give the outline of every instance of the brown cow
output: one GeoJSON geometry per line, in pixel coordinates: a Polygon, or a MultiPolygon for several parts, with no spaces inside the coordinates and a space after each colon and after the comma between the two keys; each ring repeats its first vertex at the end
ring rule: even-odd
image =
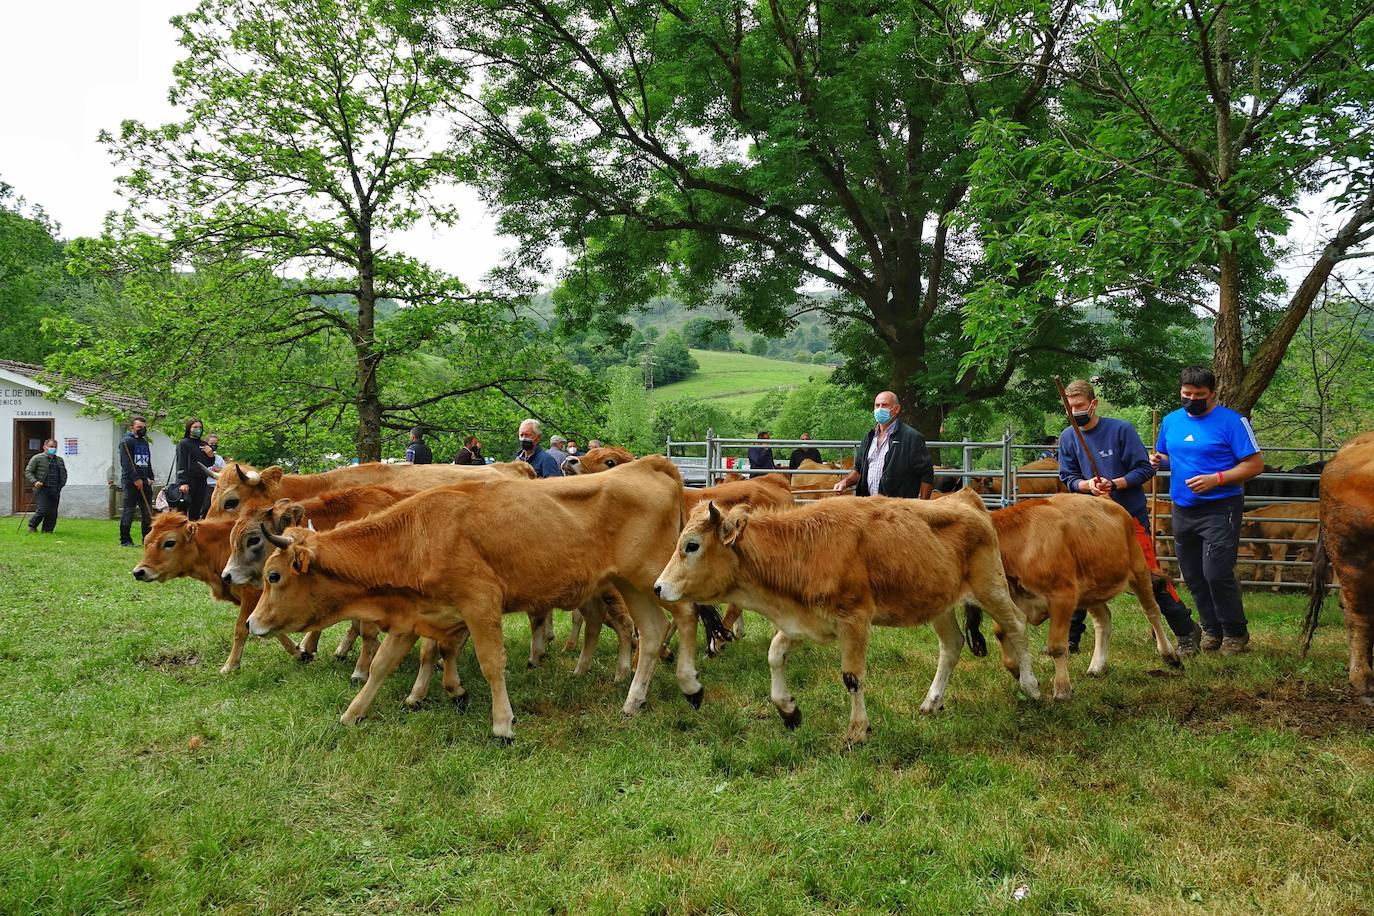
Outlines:
{"type": "MultiPolygon", "coordinates": [[[[132,572],[135,579],[144,582],[166,581],[181,577],[193,578],[208,584],[214,599],[239,604],[233,648],[220,673],[227,674],[238,669],[248,630],[246,622],[259,599],[260,590],[252,586],[232,586],[222,580],[221,571],[229,555],[231,519],[191,521],[181,512],[165,512],[156,517],[143,546],[143,558],[132,572]]],[[[286,651],[299,660],[308,661],[309,657],[283,632],[276,637],[286,651]]]]}
{"type": "MultiPolygon", "coordinates": [[[[676,467],[662,456],[650,456],[598,475],[534,481],[498,479],[431,489],[368,518],[325,532],[289,528],[286,545],[268,558],[264,568],[265,590],[248,623],[256,635],[323,626],[349,615],[372,620],[390,632],[372,665],[368,681],[340,719],[347,725],[365,716],[380,686],[420,637],[430,637],[451,652],[463,628],[470,632],[482,672],[491,687],[493,731],[498,738],[511,739],[513,715],[505,684],[505,652],[501,614],[555,607],[578,607],[613,587],[622,595],[646,645],[660,644],[668,623],[652,592],[654,579],[671,554],[682,514],[681,479],[676,467]],[[531,517],[561,535],[556,541],[529,537],[527,527],[512,521],[531,517]]],[[[642,708],[657,656],[643,651],[623,709],[630,714],[642,708]]],[[[684,635],[684,649],[678,660],[678,684],[695,706],[703,694],[684,635]]]]}
{"type": "MultiPolygon", "coordinates": [[[[1067,488],[1057,476],[1059,466],[1056,458],[1042,458],[1024,465],[1018,469],[1018,473],[1033,472],[1055,472],[1056,476],[1018,477],[1013,481],[1018,495],[1029,495],[1063,493],[1068,492],[1067,488]]],[[[1000,476],[985,478],[985,484],[979,488],[983,493],[1002,494],[1002,480],[1000,476]]]]}
{"type": "Polygon", "coordinates": [[[997,620],[1004,664],[1031,698],[1040,696],[1028,651],[1024,617],[1010,598],[992,522],[977,495],[967,490],[936,502],[884,497],[843,497],[781,510],[740,506],[724,514],[710,502],[693,513],[655,587],[661,599],[737,603],[757,609],[779,627],[768,654],[772,679],[771,700],[790,729],[800,724],[801,712],[785,681],[784,662],[793,645],[803,639],[840,642],[842,679],[852,699],[848,741],[865,741],[870,728],[862,696],[870,627],[932,625],[941,644],[937,672],[921,709],[924,713],[940,708],[948,678],[964,643],[951,609],[970,594],[997,620]]]}
{"type": "Polygon", "coordinates": [[[533,480],[535,474],[527,463],[518,461],[500,464],[467,466],[444,464],[423,465],[370,463],[348,466],[322,473],[302,475],[286,474],[278,465],[259,470],[242,463],[230,463],[219,472],[209,513],[210,518],[234,514],[241,510],[271,505],[281,498],[300,500],[331,491],[357,486],[381,485],[412,493],[431,487],[456,483],[475,478],[508,477],[533,480]]]}
{"type": "MultiPolygon", "coordinates": [[[[1106,602],[1128,588],[1136,596],[1150,624],[1160,656],[1172,667],[1183,666],[1161,622],[1160,612],[1152,588],[1149,568],[1135,533],[1135,523],[1126,509],[1108,499],[1065,493],[1020,503],[992,512],[1004,569],[1015,601],[1031,626],[1050,619],[1047,652],[1055,661],[1054,699],[1067,701],[1072,693],[1068,669],[1068,629],[1075,607],[1086,607],[1094,618],[1096,638],[1093,656],[1087,674],[1100,677],[1107,667],[1111,614],[1106,602]]],[[[976,628],[976,615],[970,615],[970,629],[976,628]]]]}
{"type": "Polygon", "coordinates": [[[1371,671],[1371,651],[1374,646],[1374,431],[1357,436],[1339,450],[1327,464],[1320,478],[1320,525],[1314,560],[1303,653],[1307,653],[1326,595],[1328,575],[1333,569],[1339,581],[1342,608],[1349,644],[1349,679],[1357,698],[1364,704],[1374,705],[1374,675],[1371,671]]]}
{"type": "MultiPolygon", "coordinates": [[[[1244,515],[1241,535],[1246,538],[1292,540],[1315,540],[1319,503],[1290,502],[1272,504],[1248,511],[1244,515]],[[1306,521],[1286,521],[1286,519],[1303,519],[1306,521]]],[[[1273,590],[1278,591],[1283,580],[1282,576],[1284,568],[1282,562],[1292,550],[1300,560],[1311,556],[1311,548],[1298,544],[1276,543],[1264,544],[1249,543],[1240,545],[1238,556],[1261,560],[1254,565],[1251,578],[1258,580],[1264,575],[1266,565],[1260,558],[1267,554],[1273,569],[1273,590]]]]}

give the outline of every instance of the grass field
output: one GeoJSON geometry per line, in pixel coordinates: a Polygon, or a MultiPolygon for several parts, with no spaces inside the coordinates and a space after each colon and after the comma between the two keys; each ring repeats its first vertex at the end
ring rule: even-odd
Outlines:
{"type": "Polygon", "coordinates": [[[652,395],[654,401],[689,397],[709,401],[729,410],[746,413],[762,395],[775,388],[797,386],[811,378],[824,379],[833,371],[831,367],[810,365],[760,357],[747,354],[702,350],[690,350],[700,365],[699,372],[687,380],[656,388],[652,395]]]}
{"type": "MultiPolygon", "coordinates": [[[[879,631],[871,646],[867,698],[875,732],[868,745],[848,750],[841,741],[848,710],[834,647],[802,647],[788,666],[805,721],[789,734],[767,702],[767,623],[751,615],[746,639],[701,666],[706,703],[695,712],[660,668],[643,716],[622,717],[623,686],[610,683],[615,641],[608,634],[591,675],[573,679],[571,657],[557,651],[541,670],[526,671],[527,624],[512,618],[507,629],[517,741],[508,748],[489,739],[489,694],[469,651],[460,666],[473,703],[457,712],[436,688],[427,706],[410,714],[400,704],[416,666],[413,658],[380,693],[372,718],[354,729],[335,724],[351,695],[347,666],[325,657],[302,666],[270,644],[251,641],[240,673],[217,674],[230,643],[231,610],[192,581],[146,586],[128,576],[137,554],[117,548],[114,523],[63,520],[56,536],[17,535],[13,519],[0,535],[0,912],[229,912],[233,913],[584,912],[1197,912],[1356,913],[1374,911],[1374,748],[1370,713],[1346,702],[1342,638],[1333,606],[1308,663],[1295,658],[1298,600],[1262,594],[1250,600],[1256,651],[1243,659],[1199,658],[1181,676],[1165,675],[1128,600],[1119,600],[1112,669],[1102,681],[1085,678],[1086,656],[1074,658],[1075,699],[1062,705],[1023,699],[994,660],[964,657],[953,675],[948,709],[930,718],[917,715],[936,657],[930,631],[879,631]]],[[[1050,661],[1038,655],[1037,674],[1048,681],[1050,661]]]]}

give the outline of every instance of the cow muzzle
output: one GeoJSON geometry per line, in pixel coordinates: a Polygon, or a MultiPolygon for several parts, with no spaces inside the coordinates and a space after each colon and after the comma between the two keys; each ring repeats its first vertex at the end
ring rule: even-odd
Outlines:
{"type": "Polygon", "coordinates": [[[255,614],[249,617],[247,624],[250,633],[255,636],[262,637],[268,636],[273,632],[273,628],[266,625],[257,619],[255,614]]]}
{"type": "Polygon", "coordinates": [[[660,600],[668,602],[674,602],[682,600],[680,590],[672,583],[664,579],[660,579],[656,581],[654,588],[654,593],[660,600]]]}
{"type": "Polygon", "coordinates": [[[581,473],[580,464],[580,460],[574,456],[569,456],[562,464],[560,469],[564,475],[576,475],[581,473]]]}
{"type": "Polygon", "coordinates": [[[157,573],[141,565],[133,568],[132,575],[136,580],[144,582],[154,582],[157,578],[157,573]]]}

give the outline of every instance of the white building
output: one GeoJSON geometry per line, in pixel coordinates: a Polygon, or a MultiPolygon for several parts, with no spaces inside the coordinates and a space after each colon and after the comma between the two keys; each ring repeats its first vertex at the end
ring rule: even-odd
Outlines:
{"type": "MultiPolygon", "coordinates": [[[[127,427],[127,417],[137,414],[146,415],[147,405],[142,400],[113,394],[94,383],[76,382],[65,396],[56,401],[45,397],[52,387],[43,381],[47,374],[42,367],[0,359],[0,455],[10,456],[8,460],[0,460],[0,515],[34,510],[34,494],[24,479],[24,470],[30,457],[40,451],[44,440],[55,437],[70,476],[61,496],[60,515],[65,517],[112,518],[120,509],[118,447],[127,427]],[[117,418],[107,414],[91,416],[82,414],[89,396],[95,395],[127,415],[117,418]]],[[[165,435],[148,430],[154,470],[161,484],[174,459],[175,443],[165,435]]]]}

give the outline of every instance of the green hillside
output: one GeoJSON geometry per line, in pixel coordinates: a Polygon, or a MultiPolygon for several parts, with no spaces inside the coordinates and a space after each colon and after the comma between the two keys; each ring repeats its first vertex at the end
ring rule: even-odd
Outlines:
{"type": "Polygon", "coordinates": [[[690,397],[711,402],[732,411],[747,412],[759,397],[774,388],[796,386],[809,380],[827,378],[832,371],[832,367],[806,364],[772,359],[745,354],[691,349],[692,356],[700,363],[700,371],[688,379],[656,388],[651,395],[655,401],[690,397]]]}

